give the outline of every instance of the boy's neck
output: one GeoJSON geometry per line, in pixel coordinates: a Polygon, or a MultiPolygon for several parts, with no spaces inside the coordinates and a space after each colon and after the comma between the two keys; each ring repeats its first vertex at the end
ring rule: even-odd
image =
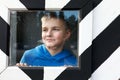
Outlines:
{"type": "Polygon", "coordinates": [[[63,47],[46,47],[51,55],[53,56],[62,51],[63,47]]]}

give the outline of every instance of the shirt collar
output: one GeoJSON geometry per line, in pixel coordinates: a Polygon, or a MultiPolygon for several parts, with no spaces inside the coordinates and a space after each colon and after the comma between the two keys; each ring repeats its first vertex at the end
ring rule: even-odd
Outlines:
{"type": "Polygon", "coordinates": [[[51,58],[56,60],[60,60],[71,55],[72,55],[70,51],[65,49],[64,48],[61,52],[54,54],[56,55],[51,55],[47,49],[46,48],[44,44],[42,45],[44,50],[44,54],[42,55],[45,55],[48,59],[52,59],[51,58]]]}

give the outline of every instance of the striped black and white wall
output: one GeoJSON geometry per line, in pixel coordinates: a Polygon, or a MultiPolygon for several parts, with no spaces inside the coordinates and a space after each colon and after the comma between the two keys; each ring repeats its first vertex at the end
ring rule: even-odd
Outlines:
{"type": "Polygon", "coordinates": [[[120,1],[118,0],[0,0],[0,80],[20,80],[18,79],[25,80],[118,80],[120,77],[120,46],[120,4],[119,6],[120,1]],[[80,68],[76,68],[56,67],[52,67],[34,68],[36,69],[30,68],[22,68],[14,66],[8,66],[9,50],[9,43],[10,25],[9,16],[10,10],[16,10],[14,9],[31,10],[51,10],[49,9],[56,10],[80,10],[82,18],[80,23],[79,24],[79,48],[80,68]]]}

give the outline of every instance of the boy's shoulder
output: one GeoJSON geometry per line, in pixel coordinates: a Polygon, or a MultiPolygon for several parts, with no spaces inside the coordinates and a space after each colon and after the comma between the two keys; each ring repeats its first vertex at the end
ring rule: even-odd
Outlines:
{"type": "Polygon", "coordinates": [[[36,46],[36,47],[25,51],[25,54],[28,55],[40,53],[44,47],[43,43],[42,45],[36,46]]]}

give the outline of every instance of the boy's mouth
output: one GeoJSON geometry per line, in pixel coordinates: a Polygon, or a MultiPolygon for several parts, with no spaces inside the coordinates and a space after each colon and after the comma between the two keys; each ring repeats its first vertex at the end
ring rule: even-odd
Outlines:
{"type": "Polygon", "coordinates": [[[55,40],[52,39],[46,39],[46,41],[51,42],[55,40]]]}

